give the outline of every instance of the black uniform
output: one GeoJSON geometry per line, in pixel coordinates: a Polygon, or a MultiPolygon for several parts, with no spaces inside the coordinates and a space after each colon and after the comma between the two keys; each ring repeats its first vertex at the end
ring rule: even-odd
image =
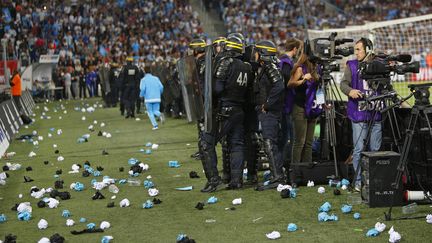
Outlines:
{"type": "Polygon", "coordinates": [[[265,150],[269,160],[270,167],[272,174],[272,179],[269,187],[258,187],[257,190],[267,189],[276,187],[279,182],[284,182],[283,165],[280,152],[278,148],[278,136],[280,124],[281,113],[283,105],[283,96],[284,88],[282,76],[275,63],[265,63],[257,77],[255,85],[257,106],[256,108],[259,120],[262,130],[262,136],[264,140],[265,150]]]}
{"type": "Polygon", "coordinates": [[[170,104],[167,104],[167,111],[171,111],[171,116],[175,118],[180,118],[180,114],[182,105],[182,99],[180,83],[177,70],[174,66],[171,69],[170,77],[167,81],[167,83],[168,89],[172,96],[172,100],[170,104]]]}
{"type": "Polygon", "coordinates": [[[112,66],[109,73],[109,79],[110,91],[107,95],[107,102],[109,103],[108,106],[110,107],[114,107],[117,105],[119,92],[119,86],[118,81],[121,69],[118,67],[112,66]]]}
{"type": "Polygon", "coordinates": [[[120,75],[122,82],[121,91],[122,89],[122,98],[123,102],[126,112],[126,118],[130,117],[134,117],[134,108],[137,97],[137,91],[139,88],[139,78],[140,72],[138,68],[129,61],[123,68],[120,75]]]}
{"type": "Polygon", "coordinates": [[[246,101],[248,87],[252,82],[252,68],[250,64],[243,62],[240,58],[240,54],[233,53],[221,59],[216,68],[216,72],[215,76],[216,80],[215,91],[219,103],[218,120],[219,125],[218,140],[225,141],[228,148],[230,163],[230,182],[228,187],[233,189],[241,187],[242,181],[243,164],[244,158],[244,128],[243,123],[245,115],[243,108],[246,101]]]}

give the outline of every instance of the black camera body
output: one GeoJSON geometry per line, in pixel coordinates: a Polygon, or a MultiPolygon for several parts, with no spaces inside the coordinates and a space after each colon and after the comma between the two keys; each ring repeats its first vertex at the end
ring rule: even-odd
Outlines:
{"type": "Polygon", "coordinates": [[[322,59],[340,59],[344,56],[348,56],[354,53],[354,47],[347,47],[341,48],[337,46],[347,43],[353,42],[353,39],[349,39],[345,38],[341,39],[336,39],[337,33],[333,31],[328,38],[317,38],[312,40],[311,46],[313,54],[315,58],[322,59]]]}
{"type": "Polygon", "coordinates": [[[369,86],[374,90],[380,90],[378,91],[387,90],[392,90],[391,81],[391,77],[396,74],[417,73],[419,72],[419,62],[413,62],[409,63],[411,60],[411,55],[404,54],[393,56],[381,54],[378,54],[370,60],[365,62],[361,62],[359,65],[360,74],[362,78],[367,81],[369,86]],[[402,64],[397,64],[394,62],[402,62],[402,64]]]}
{"type": "Polygon", "coordinates": [[[422,84],[412,84],[408,85],[408,89],[409,87],[412,93],[413,92],[415,99],[415,105],[430,105],[430,99],[429,101],[430,93],[429,89],[432,85],[432,83],[426,83],[422,84]]]}
{"type": "MultiPolygon", "coordinates": [[[[310,51],[305,52],[309,57],[310,61],[316,63],[320,64],[322,74],[321,74],[323,81],[329,81],[331,78],[330,73],[340,71],[340,65],[335,61],[343,58],[341,56],[348,56],[354,53],[354,47],[349,47],[341,48],[337,46],[350,42],[353,42],[353,39],[336,39],[337,33],[333,31],[328,38],[317,38],[312,40],[310,44],[310,48],[306,48],[310,51]]],[[[309,45],[309,41],[305,44],[309,45]]]]}

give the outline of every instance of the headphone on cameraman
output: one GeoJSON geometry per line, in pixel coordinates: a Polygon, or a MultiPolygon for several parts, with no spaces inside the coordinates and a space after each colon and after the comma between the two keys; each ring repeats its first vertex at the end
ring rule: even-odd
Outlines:
{"type": "Polygon", "coordinates": [[[362,37],[360,40],[362,43],[365,49],[366,56],[372,53],[373,51],[373,44],[371,40],[367,38],[362,37]]]}

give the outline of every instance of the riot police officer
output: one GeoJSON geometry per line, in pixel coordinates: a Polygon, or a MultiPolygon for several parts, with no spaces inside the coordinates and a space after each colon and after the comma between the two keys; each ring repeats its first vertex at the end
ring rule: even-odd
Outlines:
{"type": "Polygon", "coordinates": [[[242,177],[244,158],[244,126],[243,128],[244,112],[243,107],[246,101],[246,94],[248,86],[252,84],[252,68],[250,64],[246,63],[241,60],[244,50],[243,42],[239,37],[231,36],[225,41],[224,54],[218,61],[215,66],[215,94],[217,98],[218,106],[218,123],[219,127],[217,139],[227,146],[229,154],[229,162],[230,180],[227,189],[240,189],[242,186],[242,177]]]}
{"type": "Polygon", "coordinates": [[[261,66],[255,81],[256,101],[256,109],[259,121],[261,125],[265,151],[268,158],[272,177],[269,184],[264,185],[260,185],[255,189],[260,190],[264,190],[277,187],[279,183],[284,183],[283,163],[282,161],[281,154],[278,148],[278,136],[280,124],[281,113],[283,105],[284,84],[282,76],[277,66],[278,61],[276,57],[277,51],[275,44],[267,40],[259,41],[255,46],[255,59],[261,66]]]}
{"type": "MultiPolygon", "coordinates": [[[[222,159],[223,171],[222,180],[224,184],[228,184],[231,180],[230,163],[230,153],[228,144],[226,139],[222,139],[221,143],[222,151],[222,159]]],[[[226,43],[227,38],[225,37],[217,37],[212,44],[214,57],[213,55],[213,65],[215,66],[220,63],[220,60],[228,55],[230,55],[231,51],[224,51],[226,43]]],[[[238,55],[236,55],[237,57],[238,59],[238,55]]],[[[231,48],[230,46],[229,49],[231,48]]]]}
{"type": "MultiPolygon", "coordinates": [[[[193,86],[199,90],[195,90],[195,93],[199,93],[202,94],[202,90],[204,81],[205,67],[205,50],[206,42],[202,39],[197,38],[199,39],[193,39],[189,44],[189,51],[188,49],[189,54],[194,56],[198,75],[198,84],[193,84],[193,86]]],[[[197,125],[198,131],[198,138],[199,140],[202,136],[201,135],[204,128],[203,120],[203,116],[198,119],[197,125]]],[[[201,150],[199,142],[198,145],[199,151],[191,155],[191,157],[198,159],[202,159],[202,155],[201,150]]]]}
{"type": "Polygon", "coordinates": [[[123,102],[126,112],[125,118],[135,117],[134,110],[135,112],[135,108],[134,108],[137,97],[137,91],[139,88],[139,81],[140,81],[139,77],[140,73],[138,67],[132,64],[133,60],[132,56],[126,59],[127,63],[123,68],[120,75],[122,82],[121,91],[122,89],[122,98],[123,102]]]}

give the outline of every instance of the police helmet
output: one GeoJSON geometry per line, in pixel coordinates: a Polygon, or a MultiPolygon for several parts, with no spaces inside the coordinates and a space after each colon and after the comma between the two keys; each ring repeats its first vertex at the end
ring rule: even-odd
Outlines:
{"type": "Polygon", "coordinates": [[[201,53],[205,52],[205,48],[206,44],[205,40],[201,39],[193,39],[189,44],[189,48],[190,48],[196,53],[201,53]]]}
{"type": "Polygon", "coordinates": [[[244,47],[243,43],[241,39],[235,36],[231,36],[230,38],[229,36],[225,42],[225,50],[228,51],[233,51],[242,54],[244,51],[244,47]]]}
{"type": "Polygon", "coordinates": [[[213,46],[223,46],[225,43],[227,39],[228,38],[222,37],[218,37],[213,41],[212,45],[213,43],[213,46]]]}
{"type": "Polygon", "coordinates": [[[259,41],[255,46],[256,51],[261,55],[259,56],[275,56],[277,53],[277,49],[275,44],[271,41],[267,40],[262,40],[264,41],[259,41]]]}
{"type": "Polygon", "coordinates": [[[227,38],[233,37],[237,37],[238,38],[242,41],[243,45],[246,45],[246,43],[244,35],[238,32],[233,33],[229,34],[227,38]]]}

